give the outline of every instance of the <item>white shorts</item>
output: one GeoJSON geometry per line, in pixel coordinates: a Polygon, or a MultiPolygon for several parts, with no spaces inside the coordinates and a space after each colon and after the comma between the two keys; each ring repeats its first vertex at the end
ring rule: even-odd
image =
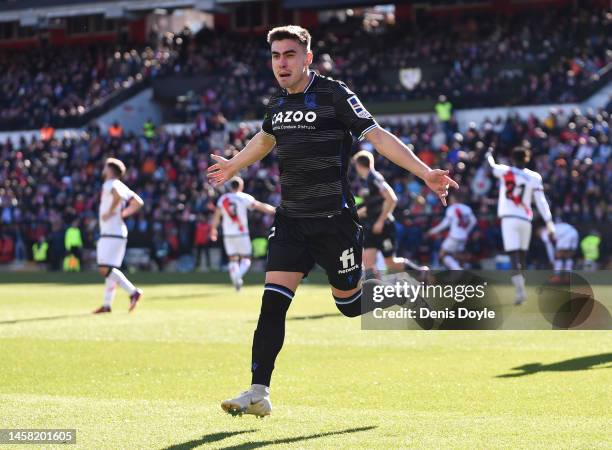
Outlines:
{"type": "Polygon", "coordinates": [[[125,255],[127,242],[127,238],[111,237],[100,237],[97,243],[97,264],[100,266],[106,266],[120,268],[122,264],[125,255]]]}
{"type": "Polygon", "coordinates": [[[240,235],[236,236],[224,236],[224,245],[227,256],[246,256],[250,257],[252,253],[252,246],[251,241],[249,235],[240,235]]]}
{"type": "Polygon", "coordinates": [[[461,240],[449,237],[447,237],[442,243],[441,248],[444,252],[452,254],[455,253],[459,253],[464,251],[466,243],[466,240],[461,240]]]}
{"type": "Polygon", "coordinates": [[[579,236],[577,232],[572,232],[559,237],[556,241],[555,249],[563,251],[572,250],[576,250],[578,246],[579,242],[579,236]]]}
{"type": "Polygon", "coordinates": [[[528,250],[531,237],[532,225],[529,221],[521,219],[509,217],[501,218],[501,225],[504,250],[508,252],[520,250],[526,251],[528,250]]]}

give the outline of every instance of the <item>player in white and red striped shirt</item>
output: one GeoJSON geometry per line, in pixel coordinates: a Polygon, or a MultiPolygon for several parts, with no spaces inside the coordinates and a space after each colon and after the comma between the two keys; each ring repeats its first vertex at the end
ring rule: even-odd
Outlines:
{"type": "Polygon", "coordinates": [[[550,236],[554,238],[555,229],[549,206],[543,191],[543,184],[541,175],[525,167],[530,162],[530,151],[523,147],[515,147],[512,153],[513,167],[496,163],[492,155],[492,149],[487,154],[487,160],[492,170],[494,176],[500,180],[499,192],[498,215],[501,220],[502,235],[504,248],[511,258],[515,274],[511,277],[516,289],[515,304],[520,305],[526,300],[524,272],[526,268],[526,256],[530,241],[532,230],[532,221],[533,217],[532,200],[534,200],[550,236]]]}
{"type": "Polygon", "coordinates": [[[242,278],[250,267],[252,248],[249,231],[248,220],[248,210],[254,209],[266,214],[275,214],[275,208],[268,204],[257,201],[250,195],[243,192],[244,182],[240,177],[234,177],[229,181],[230,191],[222,195],[218,200],[211,228],[211,241],[218,241],[218,225],[222,222],[224,247],[229,259],[229,273],[232,283],[238,291],[241,287],[243,282],[242,278]]]}

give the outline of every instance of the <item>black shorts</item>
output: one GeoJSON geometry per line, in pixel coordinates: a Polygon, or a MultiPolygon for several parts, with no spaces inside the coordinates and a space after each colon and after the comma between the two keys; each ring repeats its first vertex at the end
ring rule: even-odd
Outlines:
{"type": "Polygon", "coordinates": [[[380,250],[384,257],[394,256],[395,248],[396,230],[394,222],[387,220],[384,224],[383,231],[379,234],[374,234],[372,231],[372,226],[366,225],[364,228],[364,249],[373,248],[380,250]]]}
{"type": "Polygon", "coordinates": [[[349,209],[345,209],[342,214],[326,218],[297,218],[289,217],[277,212],[270,234],[266,271],[302,272],[306,276],[316,263],[320,265],[326,271],[329,282],[333,287],[342,290],[348,290],[356,288],[361,278],[362,266],[363,227],[359,224],[356,214],[349,209]]]}

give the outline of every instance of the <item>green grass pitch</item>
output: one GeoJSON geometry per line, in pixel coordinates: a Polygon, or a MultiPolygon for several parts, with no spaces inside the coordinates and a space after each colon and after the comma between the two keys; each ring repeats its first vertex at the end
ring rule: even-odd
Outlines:
{"type": "Polygon", "coordinates": [[[239,295],[228,286],[225,275],[175,275],[141,274],[133,277],[145,290],[144,300],[133,315],[127,314],[127,296],[119,291],[111,315],[95,316],[88,313],[101,304],[102,285],[95,275],[27,275],[3,274],[0,279],[0,428],[77,428],[77,445],[67,447],[88,449],[295,448],[365,449],[440,448],[612,448],[612,332],[518,331],[483,332],[361,331],[359,320],[339,316],[326,286],[312,282],[301,286],[290,310],[284,349],[278,359],[272,387],[273,415],[262,420],[249,416],[234,418],[221,412],[220,401],[249,387],[250,348],[262,291],[261,275],[254,275],[239,295]],[[513,370],[531,363],[530,370],[513,370]]]}

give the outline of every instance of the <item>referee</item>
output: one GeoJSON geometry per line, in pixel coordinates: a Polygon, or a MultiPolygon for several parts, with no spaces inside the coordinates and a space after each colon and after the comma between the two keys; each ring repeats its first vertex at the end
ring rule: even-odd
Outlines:
{"type": "Polygon", "coordinates": [[[359,99],[344,83],[318,75],[309,69],[313,59],[310,33],[302,27],[291,25],[272,29],[267,38],[271,48],[272,69],[280,88],[269,100],[261,129],[238,154],[229,160],[212,154],[216,163],[209,167],[209,179],[214,186],[226,182],[240,170],[262,159],[276,146],[280,169],[281,199],[270,234],[265,284],[259,320],[254,334],[252,352],[252,386],[235,398],[224,401],[221,406],[227,412],[234,415],[243,413],[264,416],[271,413],[269,387],[275,360],[284,342],[286,314],[295,292],[301,281],[317,263],[325,269],[337,307],[346,316],[355,317],[361,314],[361,294],[363,231],[356,213],[354,199],[349,189],[347,174],[353,137],[370,141],[380,154],[422,179],[440,198],[445,205],[449,186],[457,188],[458,184],[448,177],[448,171],[431,169],[421,161],[395,136],[379,127],[359,99]]]}

